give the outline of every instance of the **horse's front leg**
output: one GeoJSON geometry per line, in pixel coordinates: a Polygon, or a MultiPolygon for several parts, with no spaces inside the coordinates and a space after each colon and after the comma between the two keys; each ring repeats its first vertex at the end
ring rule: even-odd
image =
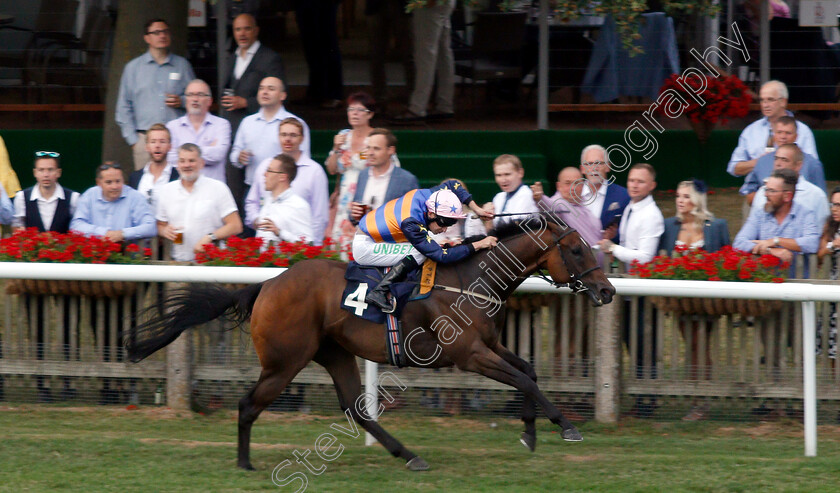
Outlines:
{"type": "Polygon", "coordinates": [[[512,386],[523,393],[526,399],[532,399],[541,406],[549,420],[562,428],[562,437],[568,441],[581,441],[582,437],[579,432],[567,419],[556,406],[551,403],[539,389],[535,381],[483,344],[473,350],[464,365],[459,365],[462,369],[481,374],[499,382],[512,386]]]}
{"type": "MultiPolygon", "coordinates": [[[[521,443],[533,452],[536,446],[536,431],[535,427],[536,407],[534,399],[526,394],[523,399],[521,418],[525,426],[525,429],[520,438],[521,443]]],[[[505,361],[524,374],[536,384],[537,380],[537,376],[533,366],[523,359],[515,354],[498,342],[493,348],[493,352],[498,355],[505,361]]]]}

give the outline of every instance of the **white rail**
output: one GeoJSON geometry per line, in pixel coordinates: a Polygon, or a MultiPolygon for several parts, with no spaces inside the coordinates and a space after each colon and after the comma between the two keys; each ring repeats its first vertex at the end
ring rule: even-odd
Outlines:
{"type": "MultiPolygon", "coordinates": [[[[816,331],[816,301],[840,301],[840,286],[799,283],[766,284],[729,282],[687,281],[616,278],[611,280],[619,295],[778,300],[802,303],[803,329],[803,381],[805,456],[817,456],[815,335],[816,331]]],[[[123,265],[24,263],[4,262],[0,268],[0,278],[145,282],[166,282],[255,283],[264,281],[283,273],[287,269],[273,268],[155,265],[123,265]]],[[[540,278],[529,278],[517,290],[522,292],[569,293],[569,289],[556,289],[540,278]]],[[[377,395],[375,371],[376,364],[367,362],[366,391],[371,395],[377,395]]]]}

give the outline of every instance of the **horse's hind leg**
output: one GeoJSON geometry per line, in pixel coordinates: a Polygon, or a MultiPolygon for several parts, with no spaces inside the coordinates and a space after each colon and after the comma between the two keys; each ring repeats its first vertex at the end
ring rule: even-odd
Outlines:
{"type": "MultiPolygon", "coordinates": [[[[521,417],[525,427],[520,439],[521,443],[533,452],[536,446],[536,431],[535,427],[536,411],[536,407],[535,400],[530,396],[524,393],[522,406],[521,417]]],[[[492,350],[505,361],[527,376],[535,383],[537,382],[537,375],[532,365],[503,346],[499,342],[492,350]]]]}
{"type": "Polygon", "coordinates": [[[542,407],[550,421],[562,427],[562,437],[568,441],[581,441],[582,437],[579,432],[565,417],[560,410],[549,401],[539,389],[535,381],[490,349],[485,346],[471,354],[465,365],[458,365],[463,369],[481,374],[499,382],[512,386],[523,393],[526,399],[531,398],[542,407]]]}
{"type": "Polygon", "coordinates": [[[351,416],[362,428],[368,432],[394,456],[405,460],[407,469],[417,471],[426,470],[430,467],[424,460],[404,447],[401,443],[387,432],[375,421],[368,416],[363,400],[361,405],[355,405],[361,396],[361,380],[358,366],[355,357],[343,348],[333,344],[327,349],[323,347],[313,360],[325,367],[325,368],[333,379],[341,408],[345,413],[349,411],[351,416]]]}
{"type": "Polygon", "coordinates": [[[251,429],[254,422],[263,410],[280,395],[300,370],[300,368],[284,368],[273,370],[263,370],[257,383],[239,403],[238,432],[238,467],[248,470],[254,470],[249,458],[251,429]]]}

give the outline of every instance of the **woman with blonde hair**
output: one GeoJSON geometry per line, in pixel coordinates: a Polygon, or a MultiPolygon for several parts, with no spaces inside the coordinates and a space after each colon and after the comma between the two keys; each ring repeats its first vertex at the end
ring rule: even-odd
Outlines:
{"type": "MultiPolygon", "coordinates": [[[[702,250],[714,252],[731,243],[727,223],[724,219],[716,219],[707,207],[707,188],[703,180],[692,179],[679,183],[676,192],[676,217],[665,219],[665,230],[660,239],[659,250],[671,255],[678,247],[690,250],[702,250]]],[[[711,348],[710,340],[712,328],[711,320],[704,318],[693,318],[688,325],[683,317],[678,322],[691,354],[690,379],[709,379],[712,365],[711,348]],[[706,337],[704,375],[699,374],[699,341],[701,330],[705,330],[706,337]],[[690,324],[691,330],[686,329],[690,324]]],[[[706,419],[709,409],[707,405],[698,405],[695,400],[689,413],[682,418],[687,421],[696,421],[706,419]]]]}
{"type": "Polygon", "coordinates": [[[707,206],[707,187],[702,180],[692,179],[681,182],[678,186],[676,192],[676,217],[666,218],[664,232],[660,239],[659,250],[665,250],[670,256],[676,247],[684,247],[692,250],[701,249],[710,252],[714,252],[731,243],[727,223],[724,219],[716,219],[707,206]]]}

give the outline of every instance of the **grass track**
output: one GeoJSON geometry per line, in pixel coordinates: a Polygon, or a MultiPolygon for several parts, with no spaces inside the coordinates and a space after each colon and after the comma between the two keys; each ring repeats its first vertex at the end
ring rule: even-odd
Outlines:
{"type": "Polygon", "coordinates": [[[819,458],[803,458],[802,426],[797,423],[715,424],[653,423],[632,420],[616,427],[587,424],[581,428],[586,441],[576,444],[566,443],[545,420],[538,422],[539,444],[534,455],[517,443],[521,425],[518,421],[497,420],[498,427],[490,427],[492,420],[420,417],[412,418],[383,416],[382,425],[430,463],[432,471],[412,474],[380,447],[363,447],[363,437],[352,439],[330,429],[330,423],[347,424],[343,417],[266,413],[254,427],[252,458],[257,472],[244,472],[235,468],[236,414],[225,411],[206,417],[160,409],[123,410],[119,408],[65,408],[34,406],[0,407],[0,491],[140,491],[295,491],[297,483],[281,488],[271,482],[272,469],[286,458],[293,462],[277,474],[279,479],[299,471],[307,474],[309,492],[407,492],[680,491],[837,491],[837,457],[840,453],[840,426],[820,426],[819,458]],[[346,449],[331,463],[315,456],[314,441],[326,431],[335,434],[346,449]],[[323,474],[315,476],[295,461],[294,450],[313,450],[309,457],[314,467],[326,466],[323,474]]]}

